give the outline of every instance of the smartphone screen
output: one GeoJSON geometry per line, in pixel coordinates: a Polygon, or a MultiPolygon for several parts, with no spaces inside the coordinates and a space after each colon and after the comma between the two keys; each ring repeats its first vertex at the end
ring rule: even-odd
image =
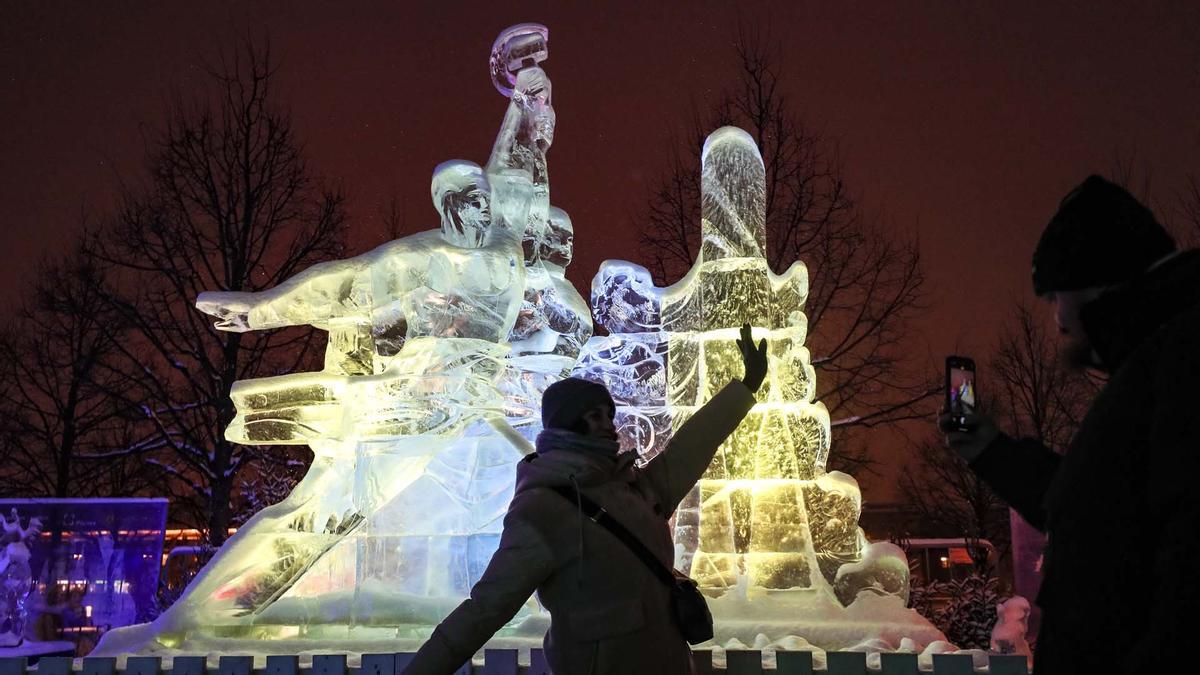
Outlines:
{"type": "Polygon", "coordinates": [[[952,391],[951,396],[951,408],[954,413],[961,415],[975,413],[975,386],[974,382],[975,372],[955,367],[951,372],[952,391]]]}
{"type": "Polygon", "coordinates": [[[946,402],[948,411],[957,417],[975,413],[977,401],[976,383],[975,378],[976,374],[973,360],[965,357],[952,356],[946,359],[946,402]]]}

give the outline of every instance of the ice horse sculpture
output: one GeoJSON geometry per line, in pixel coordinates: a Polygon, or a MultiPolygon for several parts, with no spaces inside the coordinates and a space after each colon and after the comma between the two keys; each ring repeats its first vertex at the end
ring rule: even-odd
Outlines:
{"type": "Polygon", "coordinates": [[[862,501],[856,481],[846,473],[825,471],[832,434],[825,405],[815,401],[815,375],[805,343],[807,323],[803,310],[808,290],[807,268],[798,260],[782,275],[773,274],[766,260],[765,169],[754,139],[740,129],[725,126],[707,137],[702,154],[701,246],[698,259],[685,278],[667,288],[656,288],[644,267],[625,261],[605,261],[592,284],[594,318],[611,333],[588,342],[574,374],[605,383],[613,393],[623,446],[648,458],[663,450],[672,432],[721,386],[741,373],[735,338],[742,323],[753,325],[755,338],[768,338],[770,371],[747,418],[719,450],[709,470],[675,515],[676,564],[695,578],[712,600],[718,640],[755,641],[761,633],[773,641],[794,635],[826,648],[842,648],[879,638],[897,647],[903,637],[926,643],[945,638],[906,605],[909,571],[903,551],[890,544],[868,544],[858,524],[862,501]]]}
{"type": "MultiPolygon", "coordinates": [[[[541,390],[567,373],[593,331],[587,305],[562,275],[571,258],[572,228],[568,214],[550,205],[546,158],[555,122],[549,77],[538,64],[547,58],[547,29],[535,23],[506,28],[492,48],[492,82],[510,101],[486,169],[458,159],[435,169],[430,191],[442,228],[395,240],[355,258],[319,264],[273,288],[258,293],[208,292],[198,297],[197,308],[216,317],[219,329],[241,332],[307,324],[329,332],[323,370],[236,382],[231,392],[237,415],[225,432],[230,441],[258,445],[306,444],[315,454],[310,470],[285,500],[256,514],[228,541],[177,602],[153,623],[110,632],[99,652],[205,650],[219,644],[245,651],[262,650],[255,641],[296,639],[307,650],[322,644],[353,650],[355,645],[418,643],[470,591],[497,547],[504,512],[513,494],[514,466],[538,431],[541,390]]],[[[540,640],[546,624],[532,601],[502,635],[525,635],[540,640]]]]}

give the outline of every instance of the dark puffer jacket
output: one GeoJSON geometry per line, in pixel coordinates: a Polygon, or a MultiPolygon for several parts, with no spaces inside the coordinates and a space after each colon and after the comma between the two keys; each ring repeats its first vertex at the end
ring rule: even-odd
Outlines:
{"type": "Polygon", "coordinates": [[[1194,625],[1187,620],[1200,606],[1200,333],[1200,250],[1177,254],[1124,286],[1111,290],[1082,309],[1084,328],[1110,376],[1062,457],[1031,441],[999,437],[971,466],[1030,523],[1049,534],[1038,603],[1044,612],[1034,659],[1036,675],[1080,673],[1182,673],[1195,657],[1194,625]]]}
{"type": "Polygon", "coordinates": [[[441,623],[404,672],[408,675],[448,675],[464,663],[513,616],[534,591],[551,616],[551,626],[544,643],[549,666],[558,675],[653,673],[657,675],[685,675],[691,671],[690,649],[671,616],[668,590],[620,540],[579,514],[576,506],[548,487],[577,484],[582,493],[600,505],[668,565],[673,564],[674,552],[667,519],[706,469],[719,445],[734,430],[755,402],[747,386],[735,380],[676,431],[667,449],[642,469],[635,468],[632,452],[613,459],[584,451],[561,450],[528,456],[518,464],[516,491],[506,516],[500,546],[470,596],[441,623]]]}

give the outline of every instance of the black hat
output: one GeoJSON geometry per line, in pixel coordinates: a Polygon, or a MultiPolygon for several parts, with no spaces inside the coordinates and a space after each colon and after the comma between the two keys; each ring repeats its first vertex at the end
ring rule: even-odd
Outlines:
{"type": "Polygon", "coordinates": [[[1175,243],[1149,210],[1122,187],[1097,175],[1092,175],[1064,197],[1057,212],[1048,224],[1039,241],[1033,257],[1033,281],[1036,294],[1114,285],[1127,281],[1176,249],[1175,243]]]}
{"type": "Polygon", "coordinates": [[[568,429],[588,411],[600,405],[606,405],[616,408],[607,388],[600,384],[574,377],[570,377],[551,384],[543,393],[541,414],[543,427],[568,429]]]}

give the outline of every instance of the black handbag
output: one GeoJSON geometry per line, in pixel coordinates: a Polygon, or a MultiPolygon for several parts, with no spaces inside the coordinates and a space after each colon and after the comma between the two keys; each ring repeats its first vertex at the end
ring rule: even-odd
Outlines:
{"type": "Polygon", "coordinates": [[[603,508],[577,491],[565,486],[556,486],[551,488],[573,504],[577,504],[589,519],[603,527],[619,540],[645,564],[648,569],[669,588],[672,613],[683,635],[689,644],[696,645],[712,639],[714,635],[712,615],[695,580],[676,570],[665,565],[631,533],[603,508]]]}

